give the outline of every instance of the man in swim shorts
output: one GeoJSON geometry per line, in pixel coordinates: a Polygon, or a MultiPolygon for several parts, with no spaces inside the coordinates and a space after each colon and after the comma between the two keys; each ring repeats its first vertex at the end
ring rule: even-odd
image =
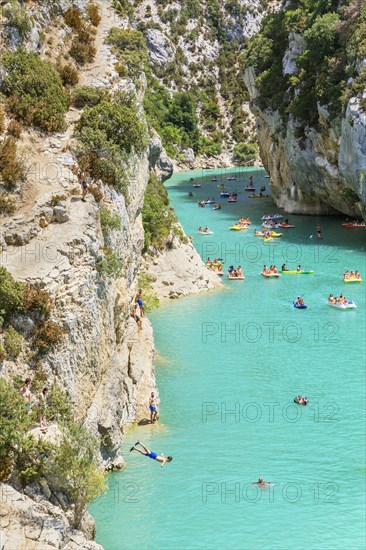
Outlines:
{"type": "Polygon", "coordinates": [[[137,441],[133,447],[131,447],[130,452],[134,450],[145,456],[157,461],[157,462],[161,463],[161,467],[163,467],[166,462],[171,462],[173,458],[170,456],[166,457],[165,458],[163,454],[159,455],[158,455],[154,452],[149,450],[146,446],[138,441],[137,441]],[[137,445],[140,445],[143,449],[145,451],[141,451],[141,450],[136,448],[137,445]]]}
{"type": "Polygon", "coordinates": [[[157,405],[155,399],[154,392],[151,392],[151,395],[149,399],[150,418],[150,422],[154,424],[157,418],[157,405]]]}

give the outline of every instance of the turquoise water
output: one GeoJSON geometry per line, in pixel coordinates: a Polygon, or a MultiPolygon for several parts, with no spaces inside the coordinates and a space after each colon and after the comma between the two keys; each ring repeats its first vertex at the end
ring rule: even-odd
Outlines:
{"type": "MultiPolygon", "coordinates": [[[[128,463],[125,471],[109,475],[109,492],[92,504],[91,511],[97,523],[97,540],[108,549],[172,548],[181,549],[221,548],[294,550],[303,545],[313,549],[344,548],[359,550],[365,548],[365,285],[344,285],[341,275],[345,269],[358,269],[366,280],[364,231],[345,230],[340,227],[344,217],[287,216],[296,227],[284,231],[283,238],[264,244],[253,237],[253,228],[260,228],[262,213],[278,211],[270,199],[250,200],[243,191],[235,204],[223,203],[221,212],[197,207],[196,200],[220,193],[216,186],[204,172],[196,173],[204,182],[201,189],[192,189],[191,174],[177,174],[168,184],[172,204],[186,232],[194,237],[194,244],[203,257],[222,256],[228,265],[241,263],[246,281],[225,281],[224,290],[169,302],[151,315],[158,354],[156,369],[161,401],[160,422],[155,426],[139,426],[125,435],[123,451],[128,463]],[[259,275],[264,263],[281,266],[286,258],[290,267],[299,264],[316,272],[313,276],[283,276],[278,280],[266,280],[259,275]],[[127,450],[138,438],[154,451],[173,455],[173,462],[162,469],[153,461],[127,450]],[[357,302],[357,310],[339,311],[326,305],[328,292],[341,293],[357,302]],[[232,232],[227,228],[240,217],[249,215],[253,224],[248,232],[232,232]],[[260,475],[275,484],[272,488],[262,491],[251,485],[260,475]],[[291,307],[292,300],[301,293],[309,309],[301,311],[291,307]],[[309,407],[298,407],[291,402],[298,393],[310,398],[309,407]],[[213,236],[197,236],[197,226],[208,224],[213,231],[213,236]],[[324,241],[316,241],[313,236],[318,222],[322,226],[324,241]]],[[[228,188],[242,190],[247,180],[242,171],[239,181],[226,184],[228,188]]],[[[258,170],[253,172],[257,188],[269,182],[258,170]]],[[[228,171],[219,174],[225,183],[228,171]]]]}

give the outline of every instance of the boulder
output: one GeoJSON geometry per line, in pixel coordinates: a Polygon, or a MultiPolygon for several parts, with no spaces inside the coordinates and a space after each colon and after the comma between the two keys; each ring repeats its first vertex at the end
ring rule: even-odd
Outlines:
{"type": "Polygon", "coordinates": [[[150,58],[152,62],[158,65],[164,65],[174,60],[176,49],[170,41],[160,30],[156,29],[150,29],[146,31],[145,37],[150,54],[150,58]]]}
{"type": "Polygon", "coordinates": [[[53,210],[55,218],[58,223],[63,223],[67,222],[70,218],[70,215],[68,209],[63,206],[55,206],[53,210]]]}

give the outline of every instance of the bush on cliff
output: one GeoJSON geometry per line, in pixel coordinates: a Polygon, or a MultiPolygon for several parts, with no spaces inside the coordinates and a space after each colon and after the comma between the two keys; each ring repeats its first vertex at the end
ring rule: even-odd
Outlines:
{"type": "Polygon", "coordinates": [[[23,302],[24,290],[25,286],[23,283],[15,281],[15,280],[5,267],[0,266],[0,302],[1,308],[4,312],[5,321],[9,315],[17,311],[21,308],[23,302]]]}
{"type": "Polygon", "coordinates": [[[5,184],[9,188],[14,188],[19,181],[24,181],[26,177],[26,173],[25,166],[22,160],[19,160],[17,150],[17,145],[15,139],[12,137],[8,137],[0,144],[0,181],[5,184]]]}
{"type": "Polygon", "coordinates": [[[8,109],[17,117],[23,120],[26,124],[35,126],[50,132],[63,130],[65,126],[64,116],[67,110],[68,104],[67,96],[62,86],[62,79],[50,62],[41,60],[40,55],[20,49],[15,52],[8,52],[3,55],[2,62],[6,70],[6,74],[3,84],[4,93],[8,98],[7,103],[8,109]]]}
{"type": "Polygon", "coordinates": [[[236,162],[243,165],[251,165],[256,159],[258,155],[258,148],[257,144],[249,143],[239,143],[235,146],[234,153],[234,157],[236,162]]]}
{"type": "Polygon", "coordinates": [[[146,190],[142,212],[145,242],[144,243],[144,252],[151,246],[158,248],[162,247],[165,243],[166,239],[171,232],[173,227],[176,222],[176,216],[169,208],[169,201],[167,192],[161,181],[153,174],[151,174],[146,190]]]}

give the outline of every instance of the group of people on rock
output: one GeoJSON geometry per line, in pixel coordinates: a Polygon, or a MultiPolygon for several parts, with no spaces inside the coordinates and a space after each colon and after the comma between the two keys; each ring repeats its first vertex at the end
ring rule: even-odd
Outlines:
{"type": "Polygon", "coordinates": [[[263,267],[263,273],[266,274],[276,274],[278,273],[278,269],[277,269],[276,265],[272,265],[268,268],[265,264],[263,267]]]}
{"type": "Polygon", "coordinates": [[[139,289],[135,297],[134,303],[131,310],[131,317],[135,320],[139,330],[142,330],[142,318],[145,317],[144,307],[142,299],[142,289],[139,289]]]}
{"type": "Polygon", "coordinates": [[[346,304],[348,303],[348,299],[341,293],[337,299],[333,294],[331,294],[329,295],[328,300],[330,303],[335,304],[346,304]]]}
{"type": "Polygon", "coordinates": [[[27,409],[27,414],[31,413],[32,407],[36,407],[39,415],[40,429],[43,432],[47,431],[48,425],[46,417],[47,399],[48,393],[49,391],[47,387],[44,387],[40,394],[36,396],[32,395],[31,388],[32,382],[30,378],[26,378],[24,383],[20,389],[20,393],[25,401],[25,405],[27,409]]]}
{"type": "Polygon", "coordinates": [[[232,278],[240,277],[240,278],[244,277],[244,276],[241,265],[240,265],[236,268],[235,269],[233,265],[231,265],[228,270],[229,277],[232,278]]]}
{"type": "Polygon", "coordinates": [[[344,280],[355,279],[360,279],[361,277],[359,271],[355,270],[356,271],[349,271],[347,269],[343,275],[344,280]]]}

